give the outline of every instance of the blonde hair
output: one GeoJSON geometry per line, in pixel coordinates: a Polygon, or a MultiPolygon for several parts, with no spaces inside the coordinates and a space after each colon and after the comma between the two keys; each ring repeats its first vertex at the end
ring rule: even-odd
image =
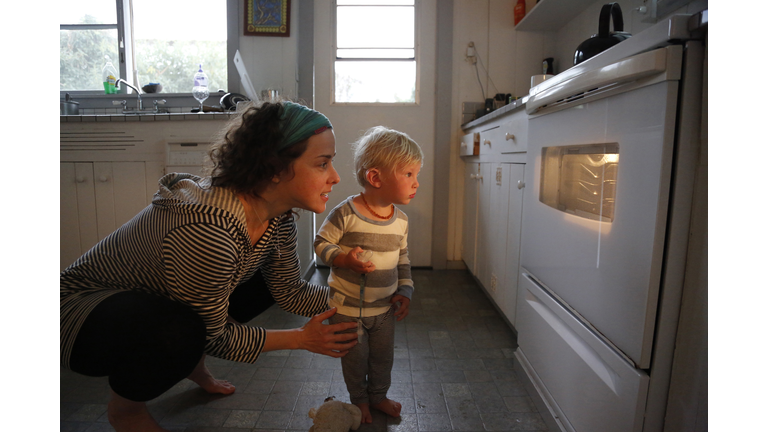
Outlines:
{"type": "Polygon", "coordinates": [[[396,167],[416,163],[422,163],[423,154],[418,144],[405,133],[382,126],[375,126],[366,131],[356,142],[352,144],[356,181],[363,187],[367,186],[366,172],[372,168],[385,169],[395,169],[396,167]]]}

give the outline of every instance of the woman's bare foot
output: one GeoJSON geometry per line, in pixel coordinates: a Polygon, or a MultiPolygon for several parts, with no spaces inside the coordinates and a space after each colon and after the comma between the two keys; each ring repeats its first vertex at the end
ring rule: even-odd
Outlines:
{"type": "Polygon", "coordinates": [[[400,417],[401,408],[402,408],[401,404],[388,398],[376,404],[371,405],[371,407],[378,410],[383,412],[388,415],[396,418],[400,417]]]}
{"type": "Polygon", "coordinates": [[[216,394],[221,394],[228,395],[234,393],[236,389],[232,384],[225,380],[219,380],[214,378],[205,365],[205,354],[203,356],[191,374],[187,377],[209,393],[216,394]]]}
{"type": "Polygon", "coordinates": [[[372,416],[369,408],[369,404],[367,403],[361,403],[359,404],[355,404],[361,411],[362,414],[361,419],[361,424],[372,423],[372,416]]]}
{"type": "Polygon", "coordinates": [[[135,402],[124,398],[111,391],[112,396],[108,406],[108,420],[111,426],[118,432],[169,432],[165,429],[161,428],[151,415],[148,410],[144,402],[135,402]]]}

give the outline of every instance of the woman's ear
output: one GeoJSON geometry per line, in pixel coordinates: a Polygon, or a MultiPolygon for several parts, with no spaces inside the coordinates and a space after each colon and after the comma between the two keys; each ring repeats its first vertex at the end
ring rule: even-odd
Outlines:
{"type": "Polygon", "coordinates": [[[369,184],[373,187],[377,189],[381,187],[382,183],[381,177],[381,173],[378,168],[373,168],[366,171],[366,175],[365,177],[369,184]]]}

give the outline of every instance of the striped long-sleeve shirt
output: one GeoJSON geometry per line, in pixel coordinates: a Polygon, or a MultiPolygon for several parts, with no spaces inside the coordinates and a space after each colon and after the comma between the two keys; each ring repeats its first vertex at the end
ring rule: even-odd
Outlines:
{"type": "Polygon", "coordinates": [[[352,200],[355,196],[350,196],[330,212],[317,234],[314,243],[315,251],[321,261],[330,266],[331,270],[328,280],[330,287],[328,306],[337,308],[340,314],[357,317],[360,312],[360,287],[361,275],[351,270],[332,266],[334,260],[341,252],[346,253],[358,246],[373,253],[371,260],[377,268],[373,272],[366,274],[364,300],[362,307],[362,316],[366,317],[378,315],[387,311],[391,305],[389,301],[392,295],[399,294],[410,299],[414,290],[407,245],[408,229],[408,219],[405,213],[396,208],[396,214],[388,220],[382,221],[371,220],[358,212],[352,200]]]}
{"type": "Polygon", "coordinates": [[[254,275],[260,269],[278,305],[288,312],[310,317],[327,309],[328,288],[310,284],[300,279],[300,267],[296,247],[296,227],[292,217],[287,214],[272,220],[263,236],[253,246],[247,231],[244,208],[231,190],[210,186],[210,178],[172,173],[160,179],[160,187],[151,204],[131,220],[101,241],[62,273],[60,279],[61,363],[68,368],[71,350],[80,327],[92,309],[103,299],[122,290],[136,290],[162,296],[189,306],[201,316],[207,329],[205,353],[222,359],[254,363],[263,348],[266,333],[265,329],[227,323],[228,297],[237,285],[254,275]]]}

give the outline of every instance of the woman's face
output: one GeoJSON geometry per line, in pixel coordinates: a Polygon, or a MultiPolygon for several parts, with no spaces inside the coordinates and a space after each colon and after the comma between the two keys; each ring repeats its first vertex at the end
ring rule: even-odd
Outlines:
{"type": "Polygon", "coordinates": [[[291,208],[300,208],[318,213],[325,211],[328,195],[331,191],[333,186],[339,182],[340,178],[332,163],[335,153],[335,136],[332,129],[328,129],[323,132],[309,138],[306,151],[292,163],[290,168],[280,175],[278,187],[282,197],[289,201],[291,208]]]}

